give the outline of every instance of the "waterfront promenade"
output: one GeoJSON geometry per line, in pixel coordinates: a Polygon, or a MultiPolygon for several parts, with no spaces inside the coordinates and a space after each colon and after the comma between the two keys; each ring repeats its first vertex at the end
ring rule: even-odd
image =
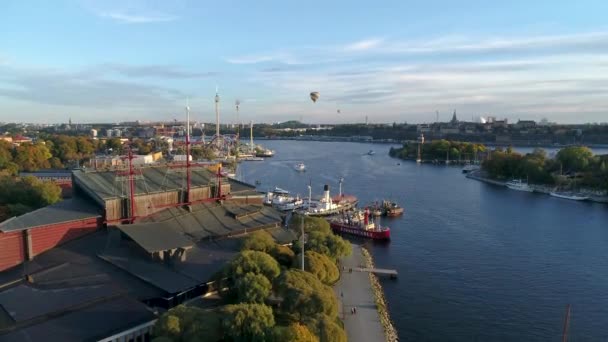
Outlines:
{"type": "Polygon", "coordinates": [[[338,283],[333,287],[340,302],[339,312],[340,316],[343,320],[348,337],[348,341],[353,342],[386,341],[385,336],[376,305],[368,273],[355,271],[349,273],[349,268],[358,268],[365,264],[365,260],[361,250],[361,246],[352,244],[353,253],[348,257],[341,260],[341,264],[344,268],[341,272],[341,277],[338,283]],[[356,314],[351,314],[351,308],[356,307],[356,314]]]}

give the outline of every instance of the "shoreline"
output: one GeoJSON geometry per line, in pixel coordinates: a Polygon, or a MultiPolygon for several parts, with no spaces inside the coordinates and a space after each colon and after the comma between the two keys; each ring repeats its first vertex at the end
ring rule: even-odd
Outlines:
{"type": "MultiPolygon", "coordinates": [[[[500,186],[506,187],[506,182],[497,180],[490,179],[479,175],[480,171],[475,171],[467,173],[465,177],[471,179],[490,184],[500,186]]],[[[536,193],[541,193],[547,195],[549,195],[552,190],[551,188],[541,185],[534,184],[530,184],[530,187],[532,187],[536,193]]],[[[604,204],[608,203],[608,196],[589,195],[589,199],[585,201],[596,203],[604,203],[604,204]]]]}
{"type": "MultiPolygon", "coordinates": [[[[377,276],[373,273],[369,273],[369,278],[371,283],[375,301],[382,326],[384,330],[385,336],[387,342],[394,342],[399,340],[397,331],[395,328],[390,316],[387,303],[382,286],[377,276]]],[[[361,251],[365,260],[366,267],[370,268],[374,268],[373,257],[366,247],[362,246],[361,251]]]]}

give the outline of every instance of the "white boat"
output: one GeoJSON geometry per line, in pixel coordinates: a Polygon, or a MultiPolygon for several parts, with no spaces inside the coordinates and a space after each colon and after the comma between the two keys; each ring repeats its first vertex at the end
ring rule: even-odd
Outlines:
{"type": "Polygon", "coordinates": [[[479,169],[479,167],[473,164],[467,164],[463,167],[462,172],[463,173],[469,173],[471,172],[479,169]]]}
{"type": "Polygon", "coordinates": [[[580,195],[570,192],[558,192],[552,191],[554,192],[550,192],[550,195],[554,197],[571,200],[580,201],[588,200],[589,198],[588,196],[580,195]]]}
{"type": "Polygon", "coordinates": [[[371,150],[369,150],[367,154],[370,155],[374,155],[375,153],[375,151],[371,150]]]}
{"type": "Polygon", "coordinates": [[[290,192],[281,188],[277,187],[275,187],[275,189],[271,192],[278,194],[289,194],[290,192]]]}
{"type": "Polygon", "coordinates": [[[284,202],[277,204],[273,204],[273,207],[274,205],[276,209],[283,211],[289,211],[296,210],[302,207],[304,203],[304,202],[298,195],[297,197],[289,199],[284,202]]]}
{"type": "Polygon", "coordinates": [[[506,183],[506,186],[510,189],[520,191],[533,192],[534,190],[529,186],[527,182],[524,182],[520,179],[515,179],[506,183]]]}
{"type": "Polygon", "coordinates": [[[299,163],[297,164],[296,164],[294,168],[296,169],[294,170],[301,172],[306,171],[306,167],[304,163],[299,163]]]}

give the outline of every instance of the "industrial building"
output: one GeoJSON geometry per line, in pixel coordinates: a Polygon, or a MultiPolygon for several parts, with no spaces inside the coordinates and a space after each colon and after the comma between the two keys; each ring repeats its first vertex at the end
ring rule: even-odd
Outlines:
{"type": "Polygon", "coordinates": [[[272,208],[262,206],[263,194],[256,192],[253,186],[217,175],[206,167],[189,164],[187,169],[166,164],[159,166],[142,166],[123,171],[73,170],[72,175],[74,197],[58,203],[0,223],[0,341],[45,340],[101,340],[105,341],[148,340],[158,312],[202,295],[212,288],[212,277],[238,252],[241,238],[249,232],[262,229],[266,230],[280,243],[289,243],[295,239],[295,233],[283,227],[283,217],[272,208]]]}

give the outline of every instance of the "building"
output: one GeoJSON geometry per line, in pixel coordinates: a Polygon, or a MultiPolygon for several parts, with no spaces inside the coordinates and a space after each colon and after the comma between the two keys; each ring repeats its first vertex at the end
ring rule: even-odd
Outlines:
{"type": "Polygon", "coordinates": [[[112,341],[149,340],[149,332],[157,317],[156,312],[170,308],[214,289],[213,277],[240,249],[240,239],[250,232],[262,229],[268,231],[279,243],[288,243],[296,239],[295,233],[283,227],[283,216],[271,207],[262,206],[263,195],[248,184],[218,176],[203,167],[194,166],[191,170],[191,187],[185,187],[183,168],[164,165],[141,167],[136,174],[105,171],[74,170],[71,177],[76,197],[0,223],[0,341],[47,340],[67,341],[72,340],[112,341]]]}
{"type": "Polygon", "coordinates": [[[95,129],[91,129],[90,131],[91,137],[95,139],[96,137],[97,139],[98,131],[95,129]]]}

